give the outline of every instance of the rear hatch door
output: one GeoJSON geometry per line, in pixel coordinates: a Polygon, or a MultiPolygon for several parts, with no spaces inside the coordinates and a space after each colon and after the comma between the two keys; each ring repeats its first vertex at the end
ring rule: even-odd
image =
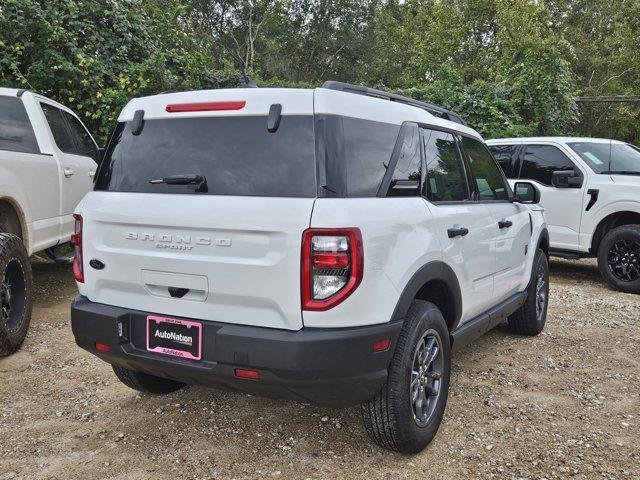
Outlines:
{"type": "Polygon", "coordinates": [[[92,301],[165,315],[293,330],[301,329],[300,260],[302,232],[308,227],[316,193],[312,90],[244,90],[201,91],[196,99],[188,94],[164,95],[151,102],[144,98],[125,108],[97,176],[96,189],[82,202],[85,282],[80,291],[92,301]],[[281,104],[282,115],[276,132],[267,131],[268,113],[273,103],[281,104]],[[206,102],[213,110],[167,112],[167,106],[200,104],[206,102]],[[176,175],[199,177],[190,184],[153,183],[176,175]],[[145,111],[141,132],[135,136],[134,111],[145,111]],[[230,102],[235,110],[215,110],[218,103],[230,102]],[[92,259],[100,260],[105,267],[97,270],[89,266],[92,259]]]}

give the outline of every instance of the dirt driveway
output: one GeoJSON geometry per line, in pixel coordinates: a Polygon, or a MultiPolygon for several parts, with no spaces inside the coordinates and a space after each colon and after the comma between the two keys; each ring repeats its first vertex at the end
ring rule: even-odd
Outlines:
{"type": "Polygon", "coordinates": [[[75,346],[69,327],[69,303],[76,290],[67,268],[47,263],[34,263],[37,290],[32,329],[22,352],[0,361],[0,479],[32,478],[89,479],[327,478],[388,479],[415,478],[640,479],[640,297],[618,293],[603,285],[593,262],[569,262],[553,260],[551,301],[547,330],[538,338],[521,338],[499,328],[455,356],[449,402],[443,425],[434,443],[425,451],[413,457],[397,456],[373,446],[364,433],[358,409],[334,410],[195,387],[163,397],[142,396],[118,383],[108,366],[75,346]]]}

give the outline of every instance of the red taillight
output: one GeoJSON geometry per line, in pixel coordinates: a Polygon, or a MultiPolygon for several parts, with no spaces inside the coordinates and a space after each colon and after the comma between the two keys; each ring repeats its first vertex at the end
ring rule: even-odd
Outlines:
{"type": "Polygon", "coordinates": [[[78,214],[74,214],[75,224],[74,233],[71,237],[71,243],[74,249],[73,271],[76,281],[80,282],[84,282],[83,259],[82,244],[82,235],[83,221],[82,216],[78,214]]]}
{"type": "Polygon", "coordinates": [[[108,345],[96,342],[95,344],[95,348],[99,351],[109,352],[110,350],[110,346],[108,345]]]}
{"type": "Polygon", "coordinates": [[[235,376],[239,378],[255,380],[259,380],[260,375],[258,371],[253,370],[241,369],[237,368],[239,369],[235,369],[235,376]]]}
{"type": "Polygon", "coordinates": [[[192,103],[172,104],[166,105],[166,111],[170,113],[189,112],[212,111],[241,110],[246,105],[246,101],[221,101],[217,102],[202,102],[192,103]]]}
{"type": "Polygon", "coordinates": [[[304,232],[302,243],[302,263],[301,270],[302,306],[303,310],[318,311],[324,311],[334,307],[346,299],[358,286],[362,282],[364,264],[362,236],[359,228],[327,229],[317,229],[313,228],[304,232]]]}

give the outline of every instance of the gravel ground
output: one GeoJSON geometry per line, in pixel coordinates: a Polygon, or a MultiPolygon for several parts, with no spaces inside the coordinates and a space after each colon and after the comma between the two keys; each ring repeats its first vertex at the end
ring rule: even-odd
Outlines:
{"type": "Polygon", "coordinates": [[[36,295],[31,332],[21,352],[0,361],[0,480],[19,478],[93,479],[258,478],[390,478],[636,479],[640,477],[640,297],[615,292],[602,282],[593,261],[551,261],[552,289],[547,329],[537,338],[517,337],[500,327],[455,356],[449,402],[440,432],[430,447],[417,456],[405,457],[376,448],[367,438],[357,408],[335,410],[195,387],[163,397],[142,396],[118,383],[108,366],[75,346],[69,327],[69,303],[76,291],[68,268],[48,263],[34,263],[36,295]]]}

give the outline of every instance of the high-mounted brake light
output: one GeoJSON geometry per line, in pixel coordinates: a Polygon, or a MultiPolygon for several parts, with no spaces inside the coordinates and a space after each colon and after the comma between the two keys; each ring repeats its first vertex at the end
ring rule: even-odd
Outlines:
{"type": "Polygon", "coordinates": [[[342,302],[353,293],[362,281],[364,264],[362,236],[359,228],[325,229],[318,229],[312,228],[303,232],[301,270],[302,306],[303,310],[316,311],[324,311],[334,307],[342,302]]]}
{"type": "Polygon", "coordinates": [[[202,102],[192,103],[172,104],[166,105],[166,111],[170,113],[189,112],[212,111],[217,111],[240,110],[246,105],[246,101],[220,101],[218,102],[202,102]]]}
{"type": "Polygon", "coordinates": [[[74,232],[71,237],[71,243],[74,249],[73,271],[76,281],[83,283],[84,281],[83,261],[82,240],[83,219],[81,215],[77,214],[74,214],[75,223],[74,232]]]}

